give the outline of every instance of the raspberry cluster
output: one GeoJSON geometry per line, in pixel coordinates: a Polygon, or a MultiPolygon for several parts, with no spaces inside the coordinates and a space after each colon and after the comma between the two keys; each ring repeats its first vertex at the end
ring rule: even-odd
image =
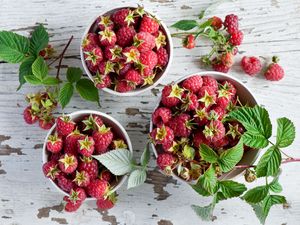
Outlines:
{"type": "Polygon", "coordinates": [[[127,92],[148,85],[152,85],[157,74],[165,68],[169,60],[169,55],[166,48],[167,42],[166,36],[158,20],[147,12],[145,12],[143,8],[139,7],[135,9],[127,8],[120,9],[110,15],[99,16],[96,22],[97,28],[95,32],[88,33],[83,41],[82,46],[85,61],[88,68],[93,75],[95,86],[100,89],[105,88],[110,88],[118,92],[127,92]]]}
{"type": "Polygon", "coordinates": [[[188,181],[193,180],[197,180],[202,173],[206,170],[209,165],[200,159],[200,144],[204,144],[209,146],[215,150],[218,155],[236,145],[244,131],[244,127],[236,121],[229,121],[225,119],[230,111],[240,106],[235,86],[229,81],[218,81],[212,77],[206,76],[195,75],[186,79],[180,83],[165,86],[162,91],[162,98],[159,106],[152,114],[153,129],[150,134],[150,136],[158,152],[157,165],[167,174],[175,173],[182,178],[188,181]]]}
{"type": "Polygon", "coordinates": [[[121,138],[109,127],[104,124],[100,116],[96,115],[89,115],[75,122],[68,116],[62,116],[57,118],[56,124],[56,128],[48,138],[46,145],[48,160],[43,166],[43,171],[46,177],[53,180],[59,188],[70,194],[64,197],[66,203],[65,208],[66,211],[74,211],[78,209],[87,196],[92,197],[97,199],[97,204],[100,209],[104,209],[111,208],[114,204],[116,200],[115,195],[110,193],[111,188],[117,181],[117,177],[114,175],[96,160],[92,158],[92,155],[97,155],[102,154],[112,149],[127,148],[125,140],[121,138]]]}

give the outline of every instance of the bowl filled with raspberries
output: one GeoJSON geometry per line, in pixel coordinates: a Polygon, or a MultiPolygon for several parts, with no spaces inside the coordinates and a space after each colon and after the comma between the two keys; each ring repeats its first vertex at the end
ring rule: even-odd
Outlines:
{"type": "MultiPolygon", "coordinates": [[[[243,150],[239,164],[250,165],[255,161],[258,155],[258,150],[249,148],[240,142],[241,135],[246,131],[242,124],[236,121],[230,119],[229,114],[232,111],[244,105],[253,106],[257,104],[255,97],[245,85],[236,79],[226,74],[218,72],[201,72],[186,76],[175,82],[164,87],[162,91],[162,95],[156,108],[152,114],[152,118],[150,126],[150,136],[152,143],[152,148],[156,157],[158,167],[166,174],[192,183],[197,181],[200,176],[209,168],[210,164],[206,161],[202,160],[201,154],[202,148],[207,148],[212,149],[215,155],[220,155],[228,150],[240,145],[243,150]]],[[[217,173],[220,179],[230,179],[243,172],[243,168],[238,168],[225,173],[217,173]]]]}
{"type": "Polygon", "coordinates": [[[103,154],[111,150],[118,149],[126,149],[132,153],[132,146],[128,134],[119,122],[104,113],[90,110],[82,110],[58,117],[55,123],[46,137],[43,148],[43,172],[57,190],[61,193],[65,195],[64,200],[66,202],[65,211],[74,211],[78,209],[84,200],[88,200],[97,199],[97,204],[100,209],[106,209],[107,205],[113,207],[116,200],[115,192],[125,181],[128,176],[115,176],[97,160],[92,156],[103,154]]]}
{"type": "Polygon", "coordinates": [[[118,96],[131,96],[136,95],[155,87],[166,74],[171,64],[173,46],[170,34],[166,25],[153,14],[145,11],[143,7],[124,7],[111,10],[97,17],[87,29],[83,37],[80,50],[81,58],[84,69],[88,76],[94,83],[97,88],[118,96]]]}

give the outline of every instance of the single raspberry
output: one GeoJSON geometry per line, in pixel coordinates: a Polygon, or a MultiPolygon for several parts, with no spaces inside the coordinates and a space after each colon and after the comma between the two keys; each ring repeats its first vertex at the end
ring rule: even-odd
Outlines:
{"type": "Polygon", "coordinates": [[[86,61],[86,66],[87,66],[89,71],[93,73],[96,73],[98,69],[98,65],[92,65],[94,64],[90,61],[86,61]]]}
{"type": "Polygon", "coordinates": [[[211,22],[211,25],[216,31],[222,28],[223,23],[222,19],[216,16],[212,16],[214,17],[210,18],[211,22]]]}
{"type": "Polygon", "coordinates": [[[127,63],[136,63],[138,62],[140,57],[140,53],[136,47],[135,46],[132,46],[124,48],[122,53],[126,61],[124,62],[127,63]]]}
{"type": "Polygon", "coordinates": [[[213,106],[210,110],[209,115],[209,119],[212,120],[222,120],[226,113],[226,107],[224,108],[225,107],[221,107],[217,105],[218,106],[213,106]]]}
{"type": "Polygon", "coordinates": [[[224,25],[227,29],[228,33],[231,34],[238,31],[239,27],[238,20],[238,16],[237,16],[233,14],[230,14],[226,16],[224,21],[224,25]]]}
{"type": "Polygon", "coordinates": [[[108,192],[109,188],[109,183],[107,181],[98,179],[94,179],[96,180],[91,181],[88,187],[87,188],[87,192],[90,196],[95,198],[97,199],[101,198],[108,192]]]}
{"type": "Polygon", "coordinates": [[[220,89],[219,92],[218,90],[219,96],[224,96],[229,95],[231,97],[235,96],[237,91],[236,88],[233,83],[227,80],[220,82],[220,89]]]}
{"type": "Polygon", "coordinates": [[[35,123],[38,119],[38,117],[34,111],[32,110],[31,106],[29,106],[26,108],[25,109],[23,113],[23,117],[25,121],[27,124],[31,124],[35,123]]]}
{"type": "Polygon", "coordinates": [[[209,86],[202,86],[199,90],[198,94],[199,102],[201,103],[200,106],[205,106],[203,107],[207,108],[216,103],[216,96],[215,92],[213,88],[209,86]]]}
{"type": "Polygon", "coordinates": [[[101,31],[106,30],[104,29],[108,28],[112,30],[114,28],[114,24],[111,18],[109,17],[111,16],[99,16],[96,21],[98,26],[101,31]]]}
{"type": "Polygon", "coordinates": [[[202,79],[203,83],[202,86],[208,86],[214,90],[216,92],[218,89],[218,82],[213,77],[209,76],[203,76],[202,79]]]}
{"type": "Polygon", "coordinates": [[[131,91],[135,89],[135,85],[131,84],[133,83],[128,82],[125,80],[120,80],[122,81],[118,81],[115,86],[115,91],[122,93],[131,91]]]}
{"type": "Polygon", "coordinates": [[[53,153],[57,153],[61,151],[63,146],[63,142],[61,137],[56,133],[52,135],[50,135],[48,136],[46,144],[47,150],[53,153]]]}
{"type": "Polygon", "coordinates": [[[261,71],[262,67],[262,65],[259,59],[260,58],[253,57],[255,56],[250,57],[244,56],[241,61],[241,66],[245,73],[246,73],[251,76],[253,76],[257,74],[261,71]]]}
{"type": "Polygon", "coordinates": [[[156,128],[152,130],[152,132],[150,134],[152,141],[156,144],[168,145],[168,147],[170,143],[173,143],[174,138],[174,134],[172,129],[170,127],[163,125],[161,126],[156,128]]]}
{"type": "Polygon", "coordinates": [[[100,44],[103,46],[112,46],[116,43],[117,39],[116,35],[114,31],[108,28],[107,28],[104,30],[99,32],[99,36],[100,44]]]}
{"type": "Polygon", "coordinates": [[[99,165],[98,167],[98,162],[94,159],[90,157],[84,157],[79,160],[78,170],[81,171],[85,171],[89,174],[90,180],[94,180],[98,175],[99,165]]]}
{"type": "Polygon", "coordinates": [[[82,202],[78,201],[76,202],[70,201],[68,196],[65,196],[63,199],[66,203],[64,207],[64,210],[67,212],[74,212],[78,210],[82,204],[82,202]]]}
{"type": "Polygon", "coordinates": [[[130,63],[125,63],[125,61],[120,61],[122,62],[118,62],[116,65],[115,73],[116,72],[122,79],[128,71],[133,68],[132,64],[131,63],[129,64],[130,63]]]}
{"type": "Polygon", "coordinates": [[[113,175],[109,170],[103,169],[105,170],[102,170],[99,176],[99,178],[102,180],[106,180],[104,181],[110,182],[112,180],[113,176],[113,175]]]}
{"type": "Polygon", "coordinates": [[[72,132],[65,138],[64,145],[64,152],[67,153],[74,155],[77,155],[78,151],[77,150],[77,143],[79,139],[83,139],[85,136],[79,132],[79,131],[77,128],[72,132]]]}
{"type": "Polygon", "coordinates": [[[103,61],[99,63],[98,69],[97,73],[98,72],[102,75],[107,75],[114,72],[115,63],[110,61],[103,61]]]}
{"type": "Polygon", "coordinates": [[[82,155],[88,157],[89,157],[93,154],[94,150],[94,146],[95,144],[94,139],[91,137],[86,136],[85,138],[81,140],[79,138],[78,143],[78,152],[82,155]]]}
{"type": "Polygon", "coordinates": [[[196,109],[194,117],[194,121],[200,126],[202,126],[206,124],[207,124],[208,120],[208,111],[207,111],[208,109],[204,107],[198,107],[200,108],[196,109]]]}
{"type": "Polygon", "coordinates": [[[170,109],[165,107],[161,107],[157,108],[153,113],[152,116],[152,121],[154,125],[157,125],[162,123],[163,124],[167,124],[171,118],[172,117],[172,113],[170,109]]]}
{"type": "Polygon", "coordinates": [[[45,115],[39,119],[39,127],[45,130],[49,130],[55,123],[55,118],[51,115],[45,115]]]}
{"type": "Polygon", "coordinates": [[[231,100],[231,99],[230,97],[226,97],[222,96],[224,97],[218,97],[216,100],[216,105],[221,108],[226,109],[228,106],[231,100]]]}
{"type": "Polygon", "coordinates": [[[273,55],[272,62],[268,67],[264,75],[267,80],[273,81],[277,81],[281,80],[284,76],[284,71],[282,67],[278,64],[279,58],[273,55]]]}
{"type": "Polygon", "coordinates": [[[171,119],[168,124],[169,127],[173,130],[174,136],[181,137],[188,137],[191,133],[191,121],[190,123],[191,118],[189,114],[183,113],[181,114],[176,116],[172,118],[171,119]]]}
{"type": "Polygon", "coordinates": [[[112,15],[112,19],[114,23],[122,27],[125,26],[129,26],[135,23],[134,16],[134,12],[128,9],[121,9],[117,11],[112,15]]]}
{"type": "Polygon", "coordinates": [[[84,189],[82,188],[73,188],[75,189],[71,189],[69,196],[66,196],[63,198],[66,203],[65,206],[65,211],[69,212],[73,212],[77,210],[81,205],[82,203],[86,198],[86,194],[84,189]]]}
{"type": "Polygon", "coordinates": [[[182,102],[181,109],[184,111],[193,111],[197,109],[199,105],[198,98],[196,94],[192,93],[188,92],[190,93],[184,93],[182,96],[182,102]]]}
{"type": "Polygon", "coordinates": [[[205,134],[206,139],[213,143],[221,139],[225,136],[225,128],[221,121],[217,120],[213,120],[207,125],[205,127],[203,131],[204,136],[205,134]]]}
{"type": "Polygon", "coordinates": [[[49,161],[43,164],[43,165],[42,169],[45,176],[46,177],[51,179],[54,180],[57,178],[60,173],[60,170],[58,169],[58,165],[55,161],[51,160],[52,161],[49,161]]]}
{"type": "Polygon", "coordinates": [[[94,47],[95,47],[99,46],[100,42],[99,41],[98,35],[94,33],[88,33],[83,40],[81,45],[84,51],[85,51],[94,47]]]}
{"type": "Polygon", "coordinates": [[[102,51],[100,47],[94,47],[90,49],[88,49],[85,51],[84,52],[84,57],[87,64],[95,67],[98,66],[103,59],[103,55],[102,51]]]}
{"type": "Polygon", "coordinates": [[[136,35],[136,32],[134,28],[132,27],[122,27],[116,32],[117,40],[117,44],[121,46],[122,47],[127,47],[132,45],[133,43],[134,36],[136,35]]]}
{"type": "Polygon", "coordinates": [[[186,49],[191,49],[195,47],[195,39],[194,35],[191,34],[187,36],[183,41],[183,47],[188,48],[186,49]]]}
{"type": "Polygon", "coordinates": [[[83,131],[94,130],[98,129],[99,126],[100,128],[103,124],[103,121],[100,116],[91,114],[88,116],[84,117],[84,119],[82,121],[82,129],[83,131]]]}
{"type": "Polygon", "coordinates": [[[155,46],[155,37],[149,33],[147,32],[138,32],[134,37],[134,46],[136,46],[140,52],[146,52],[152,50],[155,46]]]}
{"type": "Polygon", "coordinates": [[[226,136],[217,141],[213,142],[213,144],[212,144],[215,149],[218,149],[223,148],[223,147],[228,145],[229,143],[229,141],[227,137],[226,136]]]}
{"type": "Polygon", "coordinates": [[[75,171],[77,167],[78,163],[77,158],[73,155],[67,153],[63,155],[62,155],[60,159],[59,160],[59,167],[61,171],[67,174],[69,174],[75,171]]]}
{"type": "Polygon", "coordinates": [[[149,16],[144,16],[141,21],[140,28],[139,27],[139,32],[147,32],[153,34],[157,32],[158,32],[159,28],[159,24],[157,20],[156,19],[149,16]]]}
{"type": "Polygon", "coordinates": [[[221,63],[226,66],[230,68],[230,66],[231,68],[234,62],[233,54],[230,52],[226,52],[228,53],[223,53],[220,58],[221,63]]]}
{"type": "Polygon", "coordinates": [[[161,68],[162,68],[167,65],[169,60],[169,56],[167,50],[165,48],[161,47],[156,51],[157,57],[157,66],[161,68]]]}
{"type": "Polygon", "coordinates": [[[168,153],[161,153],[163,154],[159,154],[156,161],[157,162],[157,166],[167,174],[171,174],[173,169],[173,167],[177,161],[177,159],[172,155],[168,153]]]}
{"type": "Polygon", "coordinates": [[[87,187],[90,183],[90,177],[88,173],[86,171],[82,170],[83,171],[76,171],[76,175],[74,180],[73,180],[76,185],[80,187],[87,187]]]}
{"type": "Polygon", "coordinates": [[[97,199],[97,200],[96,204],[98,209],[103,210],[107,210],[113,208],[115,204],[117,199],[116,200],[115,194],[112,194],[107,197],[108,198],[102,198],[104,197],[97,199]]]}
{"type": "Polygon", "coordinates": [[[181,88],[176,84],[172,85],[168,85],[163,88],[162,93],[162,97],[161,101],[163,105],[170,108],[171,107],[178,105],[181,101],[181,97],[183,93],[183,89],[181,88]]]}
{"type": "Polygon", "coordinates": [[[191,77],[190,77],[183,81],[182,86],[184,88],[196,94],[197,92],[198,94],[198,92],[202,86],[203,82],[202,77],[198,75],[196,75],[191,77]]]}
{"type": "Polygon", "coordinates": [[[157,55],[154,51],[150,50],[151,51],[141,52],[139,62],[139,68],[141,72],[142,75],[144,75],[146,70],[152,70],[157,65],[158,61],[157,55]]]}
{"type": "Polygon", "coordinates": [[[117,62],[121,60],[122,56],[122,49],[121,47],[117,45],[112,45],[114,46],[107,46],[104,51],[104,57],[108,60],[112,62],[117,62]]]}
{"type": "Polygon", "coordinates": [[[229,67],[225,65],[216,58],[215,57],[212,61],[212,67],[214,71],[216,71],[226,73],[229,71],[230,67],[229,67]]]}
{"type": "Polygon", "coordinates": [[[243,40],[243,32],[241,31],[237,31],[233,33],[232,33],[230,37],[229,42],[230,43],[235,46],[237,46],[241,45],[241,44],[243,40]]]}
{"type": "Polygon", "coordinates": [[[61,116],[57,118],[56,123],[56,128],[58,135],[65,136],[69,135],[74,129],[75,127],[75,123],[71,120],[70,116],[61,116]]]}
{"type": "Polygon", "coordinates": [[[126,143],[123,139],[116,139],[112,141],[111,146],[112,149],[127,149],[128,147],[126,143]]]}
{"type": "Polygon", "coordinates": [[[133,83],[133,85],[138,85],[142,84],[143,81],[142,78],[141,74],[136,70],[134,69],[132,69],[128,71],[125,75],[125,80],[129,82],[133,83]]]}
{"type": "Polygon", "coordinates": [[[100,126],[97,131],[96,129],[93,133],[93,138],[95,142],[95,152],[96,154],[100,154],[104,153],[108,151],[108,147],[111,143],[113,139],[113,134],[111,130],[111,128],[107,127],[104,125],[100,126]]]}
{"type": "Polygon", "coordinates": [[[240,136],[244,133],[244,127],[238,122],[233,121],[233,122],[228,123],[228,126],[226,134],[230,139],[235,139],[239,140],[240,136]]]}
{"type": "Polygon", "coordinates": [[[193,140],[193,146],[197,149],[199,149],[200,148],[200,144],[210,145],[210,141],[206,139],[204,135],[201,131],[196,131],[198,132],[194,133],[193,140]]]}
{"type": "Polygon", "coordinates": [[[57,177],[57,185],[64,191],[69,193],[71,190],[71,189],[75,187],[75,185],[72,181],[72,180],[66,177],[67,176],[63,174],[59,174],[57,177]]]}
{"type": "Polygon", "coordinates": [[[108,74],[106,75],[101,75],[97,70],[96,76],[94,78],[94,83],[97,89],[101,89],[110,87],[112,83],[110,76],[108,74]]]}

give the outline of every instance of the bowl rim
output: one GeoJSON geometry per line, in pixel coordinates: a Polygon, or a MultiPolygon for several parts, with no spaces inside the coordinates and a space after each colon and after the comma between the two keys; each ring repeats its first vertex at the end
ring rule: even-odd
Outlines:
{"type": "MultiPolygon", "coordinates": [[[[223,77],[224,79],[228,78],[236,82],[240,85],[247,91],[248,91],[253,99],[254,103],[257,105],[259,104],[257,99],[251,90],[242,82],[238,79],[228,74],[220,72],[214,71],[203,71],[199,72],[195,72],[181,77],[175,81],[171,82],[172,83],[177,84],[188,78],[196,75],[205,76],[214,76],[214,75],[223,77]]],[[[189,183],[193,183],[193,181],[187,181],[180,177],[176,174],[172,172],[172,177],[183,182],[189,183]]],[[[219,179],[223,180],[230,176],[230,174],[235,170],[232,170],[222,175],[219,179]]],[[[157,158],[158,154],[154,144],[152,142],[151,144],[151,148],[154,154],[155,158],[157,158]]],[[[239,177],[245,169],[246,168],[244,168],[238,169],[239,173],[230,178],[233,179],[239,177]]],[[[257,159],[259,155],[260,150],[259,148],[256,152],[255,156],[251,162],[248,163],[254,163],[257,159]]],[[[150,123],[149,132],[153,131],[153,127],[152,116],[150,119],[150,123]]],[[[158,107],[161,101],[161,95],[160,95],[153,111],[158,107]]],[[[164,174],[166,174],[160,169],[158,170],[164,174]]]]}
{"type": "MultiPolygon", "coordinates": [[[[156,87],[164,78],[167,75],[172,63],[173,59],[173,43],[170,32],[167,26],[160,18],[157,14],[153,13],[152,11],[147,9],[145,11],[153,16],[160,21],[160,23],[164,30],[168,41],[170,50],[169,53],[169,60],[161,75],[153,84],[141,89],[136,89],[132,91],[122,93],[120,92],[115,91],[109,88],[104,88],[100,90],[102,90],[113,95],[120,96],[134,96],[139,95],[151,89],[156,87]]],[[[91,27],[99,16],[98,14],[97,16],[93,17],[93,18],[87,27],[81,39],[80,46],[80,54],[81,62],[85,72],[91,81],[94,82],[93,80],[93,76],[90,72],[86,65],[83,54],[83,50],[81,46],[81,44],[89,31],[91,27]]],[[[102,15],[115,10],[126,8],[137,8],[137,6],[133,6],[127,5],[129,6],[124,6],[115,8],[108,10],[104,13],[100,14],[102,15]]]]}
{"type": "MultiPolygon", "coordinates": [[[[128,146],[128,150],[132,153],[133,153],[132,143],[128,134],[124,127],[115,119],[111,116],[99,111],[93,110],[79,110],[68,114],[64,114],[67,116],[70,116],[71,118],[83,115],[89,114],[98,115],[105,118],[109,120],[113,123],[121,130],[122,134],[126,140],[128,146]]],[[[48,162],[47,157],[46,143],[48,138],[52,133],[56,126],[56,122],[50,129],[47,134],[44,140],[42,152],[42,162],[43,164],[47,162],[48,162]]],[[[114,192],[118,190],[125,182],[128,176],[129,175],[123,175],[120,180],[118,184],[110,191],[114,192]]],[[[65,195],[69,196],[69,193],[66,192],[59,188],[57,184],[51,179],[47,178],[55,188],[57,191],[65,195]]],[[[96,198],[91,197],[87,197],[86,200],[93,200],[96,198]]]]}

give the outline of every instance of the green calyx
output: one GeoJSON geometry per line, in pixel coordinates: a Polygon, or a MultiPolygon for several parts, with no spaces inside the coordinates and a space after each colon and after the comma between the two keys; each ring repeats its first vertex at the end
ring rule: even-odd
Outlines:
{"type": "Polygon", "coordinates": [[[215,96],[210,95],[206,90],[205,93],[203,97],[199,99],[199,101],[204,103],[205,107],[207,107],[211,105],[216,103],[214,97],[215,96]]]}

